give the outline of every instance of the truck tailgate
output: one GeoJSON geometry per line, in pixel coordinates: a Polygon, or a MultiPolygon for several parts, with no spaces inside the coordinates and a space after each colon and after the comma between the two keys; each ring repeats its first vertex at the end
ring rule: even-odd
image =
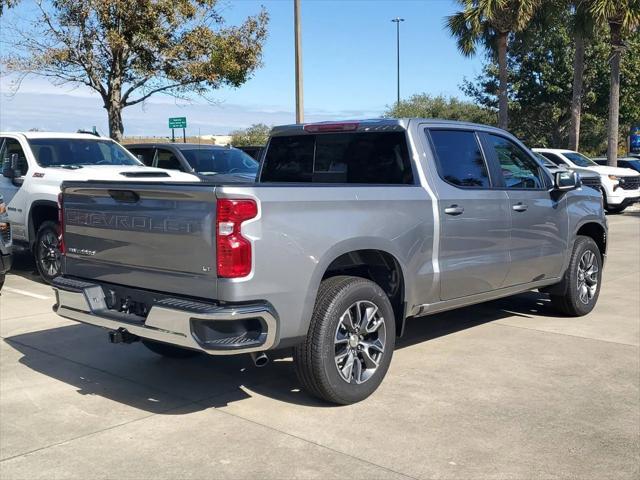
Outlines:
{"type": "Polygon", "coordinates": [[[215,221],[216,207],[215,186],[200,184],[172,184],[121,182],[70,182],[63,185],[63,210],[64,240],[66,253],[62,269],[65,275],[153,290],[203,298],[215,299],[217,294],[215,238],[215,221]]]}

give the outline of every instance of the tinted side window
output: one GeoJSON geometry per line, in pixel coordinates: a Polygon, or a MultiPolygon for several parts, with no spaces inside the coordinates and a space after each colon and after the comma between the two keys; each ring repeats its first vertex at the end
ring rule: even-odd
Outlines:
{"type": "Polygon", "coordinates": [[[11,165],[11,158],[13,154],[17,154],[18,158],[17,167],[22,177],[27,173],[29,166],[26,157],[22,148],[19,142],[15,139],[7,138],[2,147],[2,159],[3,165],[11,165]]]}
{"type": "Polygon", "coordinates": [[[282,181],[299,182],[371,184],[413,184],[413,175],[404,132],[334,133],[316,135],[307,135],[272,138],[265,157],[261,181],[266,182],[282,181]]]}
{"type": "Polygon", "coordinates": [[[555,154],[548,152],[539,152],[553,163],[558,166],[567,166],[567,164],[562,158],[555,154]]]}
{"type": "Polygon", "coordinates": [[[173,152],[169,150],[163,149],[157,149],[157,166],[158,168],[174,170],[181,170],[180,162],[173,152]]]}
{"type": "Polygon", "coordinates": [[[457,130],[431,130],[430,133],[436,155],[438,172],[443,179],[456,186],[463,187],[488,188],[490,184],[488,171],[474,132],[457,130]]]}
{"type": "Polygon", "coordinates": [[[540,166],[523,150],[515,144],[506,138],[494,135],[487,136],[489,142],[493,148],[500,165],[506,188],[515,189],[544,189],[546,184],[544,175],[540,166]]]}
{"type": "Polygon", "coordinates": [[[152,147],[150,148],[128,148],[129,151],[146,165],[151,167],[153,163],[154,152],[154,148],[152,147]]]}

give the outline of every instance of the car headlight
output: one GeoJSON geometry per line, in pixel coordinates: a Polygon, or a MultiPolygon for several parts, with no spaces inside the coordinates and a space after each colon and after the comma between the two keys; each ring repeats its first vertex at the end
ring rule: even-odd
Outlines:
{"type": "Polygon", "coordinates": [[[3,201],[1,204],[0,202],[0,215],[6,213],[6,205],[3,201]]]}

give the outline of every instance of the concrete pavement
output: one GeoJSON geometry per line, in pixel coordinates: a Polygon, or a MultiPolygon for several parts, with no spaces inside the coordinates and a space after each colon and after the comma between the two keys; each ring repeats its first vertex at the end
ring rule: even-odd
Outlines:
{"type": "Polygon", "coordinates": [[[38,478],[168,478],[497,478],[638,478],[640,472],[640,213],[639,209],[610,217],[610,247],[599,304],[587,318],[565,318],[552,311],[546,296],[533,292],[410,322],[381,389],[364,403],[346,407],[326,406],[299,389],[289,357],[277,359],[261,370],[253,367],[248,357],[203,357],[186,360],[162,359],[139,345],[108,345],[105,331],[63,320],[52,313],[53,294],[48,286],[38,283],[27,255],[18,255],[16,271],[10,275],[0,297],[0,471],[1,479],[38,478]]]}

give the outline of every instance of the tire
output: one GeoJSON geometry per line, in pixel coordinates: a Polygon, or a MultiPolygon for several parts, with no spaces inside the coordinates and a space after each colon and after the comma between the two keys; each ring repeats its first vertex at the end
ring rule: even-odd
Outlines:
{"type": "Polygon", "coordinates": [[[5,275],[4,273],[0,273],[0,290],[1,290],[4,284],[5,280],[5,275]]]}
{"type": "Polygon", "coordinates": [[[564,314],[575,317],[586,315],[592,311],[597,302],[601,285],[602,273],[602,258],[600,250],[594,240],[589,237],[577,236],[569,264],[562,281],[554,291],[565,292],[561,294],[551,294],[550,298],[553,306],[564,314]],[[591,264],[594,268],[589,267],[591,264]]]}
{"type": "Polygon", "coordinates": [[[40,226],[37,232],[35,244],[33,250],[36,265],[38,272],[43,280],[50,284],[54,278],[61,274],[61,255],[59,245],[59,227],[56,221],[45,221],[40,226]]]}
{"type": "Polygon", "coordinates": [[[322,281],[319,289],[307,336],[303,342],[295,347],[293,356],[296,374],[303,387],[310,393],[328,402],[345,405],[355,403],[365,399],[377,389],[386,374],[392,358],[396,335],[394,313],[390,302],[384,291],[374,282],[359,277],[339,276],[322,281]],[[357,321],[349,323],[349,314],[357,321]]]}
{"type": "Polygon", "coordinates": [[[610,205],[612,206],[607,206],[606,209],[607,213],[612,214],[618,214],[623,212],[626,208],[626,206],[616,206],[610,205]]]}
{"type": "Polygon", "coordinates": [[[180,359],[195,357],[201,354],[201,352],[168,344],[145,339],[142,340],[143,345],[153,352],[164,357],[180,359]]]}

